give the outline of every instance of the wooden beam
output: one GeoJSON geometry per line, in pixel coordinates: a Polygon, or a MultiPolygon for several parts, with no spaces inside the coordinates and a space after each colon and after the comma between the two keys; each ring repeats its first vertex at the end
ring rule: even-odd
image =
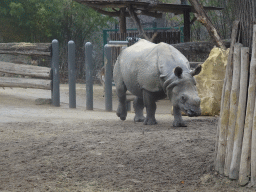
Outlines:
{"type": "Polygon", "coordinates": [[[42,89],[51,90],[52,81],[50,80],[34,79],[20,78],[4,77],[0,77],[0,87],[12,87],[27,88],[31,88],[42,89]]]}
{"type": "Polygon", "coordinates": [[[99,13],[105,15],[112,17],[119,17],[120,13],[120,11],[114,12],[106,11],[96,7],[92,6],[90,6],[90,7],[99,13]]]}
{"type": "Polygon", "coordinates": [[[51,68],[45,67],[36,66],[30,65],[17,64],[6,62],[4,62],[0,61],[0,72],[14,74],[23,75],[32,77],[41,78],[51,79],[51,68]]]}
{"type": "MultiPolygon", "coordinates": [[[[100,6],[95,5],[91,5],[91,3],[89,6],[96,11],[101,14],[110,16],[111,17],[119,17],[121,13],[122,8],[123,9],[126,9],[126,7],[122,7],[121,6],[120,11],[115,11],[116,10],[113,7],[112,10],[114,10],[114,11],[107,11],[103,10],[100,6]]],[[[157,18],[162,18],[162,13],[157,13],[159,12],[153,11],[141,10],[139,14],[138,12],[137,15],[145,15],[157,18]]],[[[130,17],[130,16],[129,12],[125,11],[124,14],[125,17],[130,17]]]]}
{"type": "Polygon", "coordinates": [[[122,33],[126,33],[126,17],[125,16],[126,8],[122,8],[120,9],[119,24],[120,32],[122,33]]]}
{"type": "Polygon", "coordinates": [[[146,10],[142,10],[140,15],[144,15],[157,18],[162,18],[163,14],[161,13],[155,12],[157,11],[153,12],[147,11],[146,10]]]}
{"type": "Polygon", "coordinates": [[[203,7],[198,1],[199,0],[189,0],[191,4],[194,8],[196,10],[197,14],[195,13],[196,18],[197,16],[197,20],[201,22],[206,28],[209,34],[217,46],[225,50],[226,48],[221,39],[217,31],[211,22],[206,13],[203,7]]]}
{"type": "Polygon", "coordinates": [[[145,33],[140,23],[140,21],[132,6],[130,6],[129,5],[128,10],[130,14],[130,15],[132,18],[135,24],[136,24],[138,28],[139,34],[147,40],[150,41],[150,40],[145,33]]]}
{"type": "Polygon", "coordinates": [[[185,10],[183,16],[184,14],[184,30],[183,28],[184,36],[184,42],[190,42],[190,10],[185,10]]]}

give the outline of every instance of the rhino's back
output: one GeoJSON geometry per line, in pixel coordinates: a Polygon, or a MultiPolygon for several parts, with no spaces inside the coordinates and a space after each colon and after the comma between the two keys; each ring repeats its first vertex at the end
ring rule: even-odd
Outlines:
{"type": "Polygon", "coordinates": [[[160,80],[160,75],[163,74],[164,75],[171,74],[173,70],[176,66],[180,66],[186,70],[190,70],[186,63],[186,58],[176,49],[172,46],[164,43],[155,44],[145,40],[141,40],[133,45],[123,50],[119,57],[117,62],[115,68],[118,67],[121,74],[123,80],[128,90],[134,94],[139,96],[142,94],[141,91],[142,88],[152,92],[157,92],[162,90],[162,83],[160,80]]]}

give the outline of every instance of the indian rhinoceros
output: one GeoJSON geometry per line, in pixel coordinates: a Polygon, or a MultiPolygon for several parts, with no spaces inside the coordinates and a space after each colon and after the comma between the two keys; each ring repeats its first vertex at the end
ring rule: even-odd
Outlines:
{"type": "Polygon", "coordinates": [[[138,42],[122,51],[117,60],[114,67],[113,76],[119,101],[117,111],[117,115],[121,120],[125,120],[127,115],[126,102],[126,91],[128,90],[137,97],[134,100],[134,106],[135,114],[134,121],[139,122],[144,121],[144,125],[152,125],[157,123],[155,117],[156,105],[156,101],[168,97],[172,104],[174,119],[173,126],[177,127],[186,126],[182,118],[181,110],[189,116],[198,116],[201,114],[200,103],[200,99],[197,92],[196,82],[193,76],[199,74],[201,70],[201,66],[199,66],[193,70],[190,69],[190,64],[184,55],[171,45],[164,43],[155,44],[141,38],[138,42]],[[144,105],[146,108],[146,119],[143,115],[143,111],[144,105]]]}

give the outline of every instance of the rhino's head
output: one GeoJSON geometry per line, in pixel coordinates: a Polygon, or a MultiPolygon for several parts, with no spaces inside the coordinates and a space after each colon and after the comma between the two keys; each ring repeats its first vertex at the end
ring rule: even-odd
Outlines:
{"type": "Polygon", "coordinates": [[[197,116],[201,115],[201,111],[200,104],[201,100],[198,95],[196,86],[196,82],[193,76],[194,76],[200,73],[201,69],[201,65],[195,69],[189,72],[183,72],[182,68],[177,66],[174,70],[174,74],[171,79],[167,80],[164,84],[164,88],[169,98],[172,103],[174,108],[179,109],[184,112],[189,116],[191,117],[193,116],[197,116]]]}

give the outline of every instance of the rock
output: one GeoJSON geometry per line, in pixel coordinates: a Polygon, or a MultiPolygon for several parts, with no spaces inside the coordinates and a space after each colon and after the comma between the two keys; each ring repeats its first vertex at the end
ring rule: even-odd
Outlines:
{"type": "Polygon", "coordinates": [[[202,65],[202,70],[200,74],[195,77],[197,82],[197,84],[198,94],[201,99],[201,107],[202,111],[201,115],[213,116],[218,115],[219,115],[220,109],[222,90],[225,74],[225,68],[227,61],[229,50],[223,50],[219,48],[215,47],[211,51],[208,58],[207,59],[202,65]]]}
{"type": "Polygon", "coordinates": [[[35,104],[38,105],[48,105],[52,103],[51,99],[50,99],[39,98],[35,100],[35,104]]]}

